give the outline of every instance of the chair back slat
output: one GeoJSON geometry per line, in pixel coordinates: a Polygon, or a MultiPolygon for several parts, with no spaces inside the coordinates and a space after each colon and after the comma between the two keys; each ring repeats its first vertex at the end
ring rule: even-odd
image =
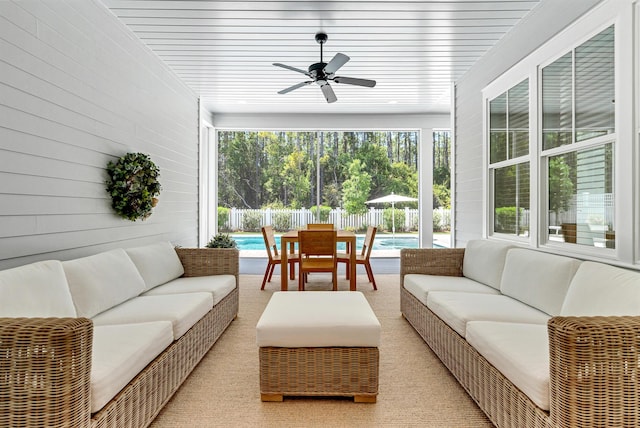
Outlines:
{"type": "Polygon", "coordinates": [[[278,251],[275,239],[273,227],[269,225],[261,228],[266,248],[268,253],[269,259],[273,259],[273,258],[278,256],[278,251]]]}
{"type": "Polygon", "coordinates": [[[336,253],[336,244],[337,232],[334,230],[302,230],[298,232],[299,234],[299,245],[301,257],[318,256],[330,256],[335,257],[336,253]]]}
{"type": "Polygon", "coordinates": [[[310,223],[308,224],[307,225],[307,230],[333,230],[335,226],[331,223],[310,223]]]}
{"type": "Polygon", "coordinates": [[[367,231],[361,252],[361,256],[368,258],[370,256],[374,241],[377,230],[377,228],[373,226],[368,226],[367,231]]]}

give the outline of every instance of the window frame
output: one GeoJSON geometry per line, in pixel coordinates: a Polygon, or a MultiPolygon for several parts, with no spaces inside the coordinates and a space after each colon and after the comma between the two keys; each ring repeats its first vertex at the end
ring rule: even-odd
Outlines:
{"type": "MultiPolygon", "coordinates": [[[[640,4],[632,1],[608,0],[596,6],[592,10],[510,68],[483,89],[483,237],[490,239],[501,239],[519,243],[523,241],[510,235],[493,233],[493,182],[488,150],[489,120],[489,101],[529,75],[530,89],[530,199],[530,239],[524,244],[550,252],[594,260],[600,260],[627,267],[640,269],[640,227],[636,226],[640,221],[640,143],[640,118],[640,77],[636,76],[636,70],[640,70],[640,29],[634,32],[634,19],[640,23],[640,4]],[[614,76],[615,110],[615,133],[605,135],[542,151],[542,97],[541,78],[542,68],[578,47],[613,24],[614,26],[615,65],[614,76]],[[563,243],[550,242],[548,238],[548,161],[550,156],[601,146],[610,142],[614,143],[613,186],[615,214],[616,248],[610,249],[563,243]],[[630,84],[634,86],[635,91],[629,91],[630,84]]],[[[575,142],[575,95],[572,115],[573,139],[575,142]]]]}

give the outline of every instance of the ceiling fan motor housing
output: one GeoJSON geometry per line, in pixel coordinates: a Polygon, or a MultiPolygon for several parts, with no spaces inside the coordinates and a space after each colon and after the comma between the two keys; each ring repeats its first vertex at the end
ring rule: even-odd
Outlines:
{"type": "Polygon", "coordinates": [[[316,34],[315,37],[316,42],[320,44],[324,44],[328,39],[328,38],[327,34],[320,32],[316,34]]]}
{"type": "Polygon", "coordinates": [[[324,78],[325,76],[324,69],[327,64],[323,62],[319,62],[317,63],[312,64],[308,67],[308,71],[311,76],[315,78],[324,78]]]}

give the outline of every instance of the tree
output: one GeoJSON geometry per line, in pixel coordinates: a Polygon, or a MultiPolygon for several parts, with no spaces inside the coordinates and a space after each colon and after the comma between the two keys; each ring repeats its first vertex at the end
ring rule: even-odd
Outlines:
{"type": "Polygon", "coordinates": [[[367,210],[366,201],[369,195],[371,188],[371,176],[365,170],[365,165],[358,159],[354,159],[349,166],[348,170],[349,174],[349,178],[343,184],[343,204],[345,209],[348,214],[364,214],[367,210]]]}
{"type": "Polygon", "coordinates": [[[283,173],[285,188],[287,192],[291,195],[290,204],[291,207],[297,209],[302,207],[309,197],[311,189],[310,177],[313,164],[302,151],[296,150],[286,157],[283,173]]]}
{"type": "Polygon", "coordinates": [[[571,177],[570,168],[562,156],[558,156],[549,158],[549,210],[557,213],[561,211],[566,211],[570,206],[574,193],[574,186],[571,177]]]}

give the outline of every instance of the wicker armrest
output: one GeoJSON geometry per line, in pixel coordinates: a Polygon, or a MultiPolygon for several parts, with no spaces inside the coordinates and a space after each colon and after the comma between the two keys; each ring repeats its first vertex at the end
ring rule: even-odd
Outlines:
{"type": "Polygon", "coordinates": [[[554,426],[561,427],[636,427],[640,425],[640,317],[554,317],[548,323],[550,362],[550,415],[554,426]]]}
{"type": "Polygon", "coordinates": [[[420,274],[450,276],[462,276],[462,271],[464,252],[464,248],[449,249],[437,248],[423,248],[419,249],[401,249],[400,265],[401,285],[404,283],[404,276],[407,274],[420,274]]]}
{"type": "Polygon", "coordinates": [[[185,271],[184,276],[187,277],[228,274],[236,276],[236,282],[238,282],[239,272],[239,250],[231,248],[175,248],[185,271]]]}
{"type": "Polygon", "coordinates": [[[90,387],[91,359],[93,332],[92,321],[85,318],[0,318],[0,427],[90,427],[90,387]]]}

